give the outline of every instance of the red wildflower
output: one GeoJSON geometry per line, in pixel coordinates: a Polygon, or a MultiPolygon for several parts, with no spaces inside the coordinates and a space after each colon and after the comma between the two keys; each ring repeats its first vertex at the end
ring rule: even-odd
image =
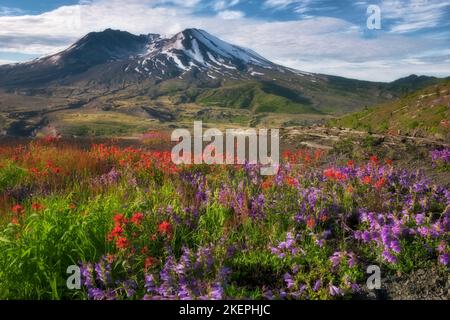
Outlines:
{"type": "Polygon", "coordinates": [[[116,225],[121,225],[122,223],[126,223],[127,220],[126,219],[124,215],[122,214],[116,214],[113,219],[116,225]]]}
{"type": "Polygon", "coordinates": [[[334,169],[331,168],[329,169],[324,170],[324,173],[323,173],[325,177],[332,179],[334,178],[334,169]]]}
{"type": "Polygon", "coordinates": [[[19,225],[19,219],[18,221],[17,217],[14,217],[11,221],[11,223],[15,225],[19,225]]]}
{"type": "Polygon", "coordinates": [[[164,234],[169,234],[171,232],[172,228],[171,223],[167,221],[163,221],[160,225],[159,223],[158,229],[159,233],[164,234]]]}
{"type": "Polygon", "coordinates": [[[44,209],[44,206],[38,203],[33,203],[31,207],[32,207],[32,209],[36,211],[40,211],[44,209]]]}
{"type": "Polygon", "coordinates": [[[385,185],[386,179],[383,177],[381,178],[376,182],[374,186],[378,189],[382,187],[383,187],[384,183],[385,185]]]}
{"type": "Polygon", "coordinates": [[[349,168],[353,168],[355,163],[354,162],[353,160],[348,160],[347,165],[349,168]]]}
{"type": "Polygon", "coordinates": [[[345,181],[347,178],[347,176],[341,172],[340,171],[336,171],[335,174],[335,179],[339,181],[345,181]]]}
{"type": "Polygon", "coordinates": [[[262,189],[264,190],[268,189],[272,187],[272,182],[269,180],[264,181],[261,185],[262,189]]]}
{"type": "Polygon", "coordinates": [[[58,174],[61,173],[61,169],[58,167],[54,167],[51,169],[54,174],[58,174]]]}
{"type": "Polygon", "coordinates": [[[287,177],[285,180],[288,185],[291,186],[295,186],[296,184],[296,180],[292,177],[287,177]]]}
{"type": "Polygon", "coordinates": [[[370,157],[370,162],[374,164],[377,164],[378,163],[378,159],[377,156],[374,155],[370,157]]]}
{"type": "Polygon", "coordinates": [[[110,254],[108,254],[106,258],[108,259],[106,260],[110,263],[113,263],[115,258],[114,255],[110,254]]]}
{"type": "Polygon", "coordinates": [[[12,212],[16,214],[20,214],[24,213],[24,207],[22,205],[18,204],[16,205],[14,205],[11,210],[12,210],[12,212]]]}
{"type": "Polygon", "coordinates": [[[321,158],[322,152],[322,151],[318,149],[316,151],[315,149],[314,156],[315,161],[319,160],[320,156],[321,158]]]}
{"type": "Polygon", "coordinates": [[[144,267],[146,271],[152,266],[153,266],[155,262],[154,258],[149,256],[149,257],[146,258],[144,263],[144,267]]]}
{"type": "Polygon", "coordinates": [[[131,222],[136,225],[140,225],[144,217],[143,213],[137,212],[131,217],[131,222]]]}
{"type": "Polygon", "coordinates": [[[282,153],[282,157],[285,159],[289,159],[291,156],[291,151],[287,150],[282,153]]]}
{"type": "Polygon", "coordinates": [[[307,223],[306,223],[308,228],[311,229],[313,229],[315,226],[315,219],[313,217],[309,217],[311,218],[308,218],[307,223]]]}
{"type": "Polygon", "coordinates": [[[116,247],[119,249],[123,249],[127,248],[129,244],[127,239],[124,237],[119,237],[116,242],[116,247]]]}
{"type": "Polygon", "coordinates": [[[387,165],[392,166],[393,164],[393,160],[389,159],[386,159],[385,162],[387,165]]]}
{"type": "Polygon", "coordinates": [[[122,235],[124,230],[123,229],[120,225],[116,225],[112,231],[108,234],[108,240],[112,241],[113,239],[121,236],[122,235]]]}
{"type": "Polygon", "coordinates": [[[362,183],[368,185],[366,184],[371,184],[372,182],[372,180],[371,176],[367,176],[362,179],[362,183]]]}
{"type": "Polygon", "coordinates": [[[123,159],[121,160],[119,160],[119,164],[121,167],[125,167],[127,165],[127,161],[123,159]]]}
{"type": "Polygon", "coordinates": [[[324,170],[324,176],[331,180],[345,181],[347,178],[347,176],[341,172],[332,168],[324,170]]]}
{"type": "Polygon", "coordinates": [[[40,172],[38,168],[32,168],[28,169],[29,173],[35,176],[37,176],[41,173],[40,172]]]}

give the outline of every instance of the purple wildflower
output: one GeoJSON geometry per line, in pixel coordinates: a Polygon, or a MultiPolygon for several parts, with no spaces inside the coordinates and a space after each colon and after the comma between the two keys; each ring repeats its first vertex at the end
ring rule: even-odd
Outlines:
{"type": "Polygon", "coordinates": [[[395,264],[397,263],[397,258],[388,251],[386,249],[384,252],[383,250],[382,256],[384,260],[390,263],[395,264]]]}
{"type": "Polygon", "coordinates": [[[290,289],[294,287],[295,283],[295,282],[292,278],[292,276],[288,273],[287,272],[284,276],[284,280],[286,283],[288,289],[290,289]]]}
{"type": "Polygon", "coordinates": [[[333,285],[334,284],[330,284],[329,289],[331,297],[332,296],[342,296],[344,295],[343,290],[338,287],[333,285]]]}
{"type": "Polygon", "coordinates": [[[449,265],[450,255],[446,253],[439,255],[439,263],[445,266],[449,265]]]}
{"type": "Polygon", "coordinates": [[[321,280],[319,279],[318,281],[317,279],[313,287],[313,291],[317,292],[320,288],[322,284],[321,280]]]}

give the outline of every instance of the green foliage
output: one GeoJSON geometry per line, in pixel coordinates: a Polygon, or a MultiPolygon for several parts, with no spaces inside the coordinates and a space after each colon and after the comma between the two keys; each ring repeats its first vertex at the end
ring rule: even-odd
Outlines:
{"type": "Polygon", "coordinates": [[[0,166],[0,192],[8,188],[12,188],[19,184],[24,182],[27,176],[26,170],[18,166],[13,163],[9,161],[0,166]]]}
{"type": "Polygon", "coordinates": [[[25,299],[35,298],[44,299],[56,299],[71,298],[74,293],[68,290],[66,286],[67,275],[66,271],[69,266],[76,265],[81,261],[100,258],[102,254],[106,253],[109,245],[105,237],[111,227],[111,220],[113,213],[121,208],[121,202],[114,196],[94,199],[75,209],[70,209],[70,201],[66,198],[49,198],[42,202],[45,208],[42,212],[29,215],[20,225],[9,224],[0,234],[0,280],[0,297],[4,298],[25,299]]]}

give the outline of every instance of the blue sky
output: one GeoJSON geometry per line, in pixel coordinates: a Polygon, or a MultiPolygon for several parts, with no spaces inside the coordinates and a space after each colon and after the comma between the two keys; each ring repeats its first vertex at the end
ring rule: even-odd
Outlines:
{"type": "Polygon", "coordinates": [[[156,33],[170,35],[189,27],[201,28],[230,42],[251,48],[274,62],[305,71],[338,75],[354,78],[378,81],[390,81],[413,73],[440,76],[450,76],[450,1],[434,0],[342,0],[338,1],[324,0],[116,0],[49,0],[45,1],[25,0],[0,0],[0,64],[25,61],[62,50],[90,31],[98,31],[108,28],[125,30],[135,33],[156,33]],[[369,5],[379,5],[381,16],[381,30],[368,30],[366,23],[368,16],[366,12],[369,5]]]}

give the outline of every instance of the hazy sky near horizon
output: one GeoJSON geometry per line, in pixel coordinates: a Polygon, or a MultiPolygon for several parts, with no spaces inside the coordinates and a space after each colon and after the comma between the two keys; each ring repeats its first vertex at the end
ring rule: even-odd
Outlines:
{"type": "Polygon", "coordinates": [[[305,71],[376,81],[391,81],[414,73],[437,76],[450,76],[450,1],[432,0],[371,0],[367,1],[349,0],[195,0],[52,0],[43,1],[24,0],[0,0],[0,64],[26,61],[63,50],[88,32],[99,31],[109,28],[125,30],[137,34],[157,33],[165,35],[172,35],[186,28],[201,28],[229,42],[253,49],[270,60],[283,65],[305,71]],[[381,30],[371,30],[366,27],[368,5],[377,5],[381,10],[381,30]]]}

